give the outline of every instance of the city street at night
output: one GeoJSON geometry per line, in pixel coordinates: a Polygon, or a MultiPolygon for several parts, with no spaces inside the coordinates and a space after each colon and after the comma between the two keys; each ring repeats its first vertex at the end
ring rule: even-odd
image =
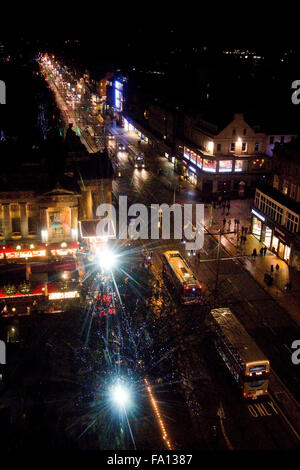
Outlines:
{"type": "Polygon", "coordinates": [[[1,451],[114,451],[118,455],[154,455],[233,455],[237,452],[300,450],[300,209],[299,80],[299,47],[273,50],[250,41],[247,46],[208,43],[166,26],[159,31],[152,48],[142,55],[143,27],[131,34],[118,50],[95,54],[95,40],[0,40],[0,78],[8,90],[15,85],[18,73],[29,90],[26,97],[17,96],[0,107],[0,148],[4,161],[0,177],[0,443],[1,451]],[[17,126],[13,118],[16,107],[20,110],[17,126]],[[272,107],[272,95],[279,97],[276,106],[272,107]]]}

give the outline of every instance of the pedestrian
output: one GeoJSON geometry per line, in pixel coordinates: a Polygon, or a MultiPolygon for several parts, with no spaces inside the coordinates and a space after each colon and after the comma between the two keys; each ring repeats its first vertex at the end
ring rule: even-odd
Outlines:
{"type": "Polygon", "coordinates": [[[225,228],[226,222],[226,218],[224,218],[223,221],[223,228],[225,228]]]}
{"type": "Polygon", "coordinates": [[[244,228],[245,234],[246,235],[247,235],[248,229],[248,227],[246,227],[244,228]]]}
{"type": "Polygon", "coordinates": [[[246,235],[242,238],[244,238],[244,244],[245,244],[247,240],[247,236],[246,235]]]}
{"type": "Polygon", "coordinates": [[[199,263],[201,258],[201,253],[199,249],[197,256],[198,260],[199,263]]]}
{"type": "Polygon", "coordinates": [[[260,255],[263,256],[264,249],[262,246],[260,249],[260,255]]]}
{"type": "Polygon", "coordinates": [[[252,254],[253,258],[256,258],[257,254],[257,251],[254,247],[252,254]]]}
{"type": "Polygon", "coordinates": [[[280,268],[280,267],[277,263],[276,265],[276,271],[278,272],[280,268]]]}
{"type": "Polygon", "coordinates": [[[272,264],[270,268],[272,274],[274,271],[274,267],[272,264]]]}
{"type": "Polygon", "coordinates": [[[267,247],[265,245],[264,250],[264,254],[263,252],[264,256],[266,255],[267,247]]]}
{"type": "Polygon", "coordinates": [[[241,228],[242,236],[244,233],[244,226],[242,226],[241,228]]]}

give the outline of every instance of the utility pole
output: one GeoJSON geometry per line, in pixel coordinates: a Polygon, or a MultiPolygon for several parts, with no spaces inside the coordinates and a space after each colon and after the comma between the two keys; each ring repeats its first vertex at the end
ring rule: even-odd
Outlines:
{"type": "Polygon", "coordinates": [[[218,289],[219,274],[220,260],[220,250],[221,244],[222,230],[220,227],[219,232],[218,250],[217,253],[217,265],[216,278],[215,289],[215,293],[214,298],[215,302],[217,301],[218,289]]]}

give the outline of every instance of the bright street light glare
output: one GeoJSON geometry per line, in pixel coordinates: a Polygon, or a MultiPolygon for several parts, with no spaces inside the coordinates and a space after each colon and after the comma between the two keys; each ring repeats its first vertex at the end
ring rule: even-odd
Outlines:
{"type": "Polygon", "coordinates": [[[113,402],[117,405],[122,408],[124,408],[129,404],[130,400],[130,395],[129,391],[124,385],[120,384],[117,384],[112,387],[111,392],[111,398],[113,402]]]}
{"type": "Polygon", "coordinates": [[[116,262],[116,257],[114,253],[109,250],[102,250],[104,251],[99,251],[97,254],[99,264],[102,269],[106,269],[108,270],[114,267],[114,266],[116,262]]]}

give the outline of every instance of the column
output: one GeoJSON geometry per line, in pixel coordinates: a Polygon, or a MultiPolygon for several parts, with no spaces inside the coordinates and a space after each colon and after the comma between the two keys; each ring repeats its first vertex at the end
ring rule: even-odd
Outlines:
{"type": "Polygon", "coordinates": [[[11,237],[12,231],[12,223],[10,209],[10,204],[8,203],[4,203],[3,206],[4,224],[4,229],[5,239],[9,239],[11,237]]]}
{"type": "Polygon", "coordinates": [[[40,222],[41,238],[43,243],[47,243],[49,236],[48,232],[47,213],[47,209],[49,208],[45,208],[41,207],[40,210],[40,222]]]}
{"type": "Polygon", "coordinates": [[[76,241],[78,240],[78,208],[76,205],[75,207],[71,207],[71,235],[73,240],[76,241]]]}
{"type": "Polygon", "coordinates": [[[86,214],[88,219],[93,219],[93,206],[92,193],[91,189],[89,189],[85,191],[86,197],[86,214]]]}
{"type": "Polygon", "coordinates": [[[28,236],[28,217],[26,209],[26,203],[20,203],[20,217],[21,233],[23,238],[27,238],[28,236]]]}
{"type": "Polygon", "coordinates": [[[45,208],[41,207],[40,210],[40,218],[41,230],[46,230],[48,229],[47,216],[47,209],[49,208],[45,208]]]}

